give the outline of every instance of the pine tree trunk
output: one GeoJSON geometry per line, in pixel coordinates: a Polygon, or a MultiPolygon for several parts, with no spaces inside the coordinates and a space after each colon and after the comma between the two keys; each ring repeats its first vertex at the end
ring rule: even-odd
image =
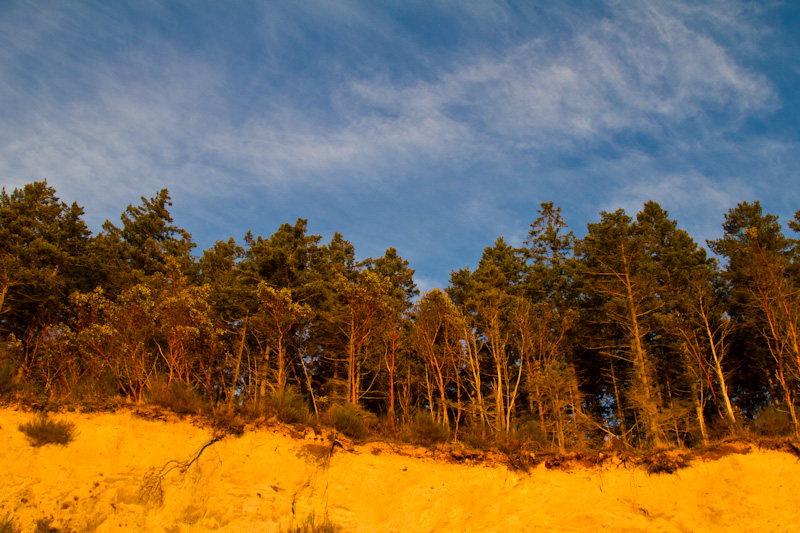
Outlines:
{"type": "Polygon", "coordinates": [[[642,394],[642,412],[648,437],[652,439],[653,444],[657,448],[663,447],[664,441],[662,431],[658,422],[658,409],[652,394],[646,354],[641,337],[640,327],[632,290],[632,284],[627,270],[625,274],[630,323],[629,329],[632,343],[633,355],[633,361],[642,394]]]}
{"type": "Polygon", "coordinates": [[[697,385],[693,380],[692,385],[692,393],[695,405],[695,410],[701,433],[702,440],[704,445],[708,445],[709,439],[704,415],[704,411],[700,396],[697,390],[698,389],[697,385]]]}
{"type": "Polygon", "coordinates": [[[614,365],[612,359],[611,364],[611,374],[617,408],[621,434],[621,437],[627,448],[628,445],[627,432],[627,427],[625,422],[625,418],[622,406],[614,365]]]}
{"type": "Polygon", "coordinates": [[[235,393],[238,382],[238,378],[240,371],[242,358],[245,344],[247,327],[247,318],[245,318],[239,347],[237,351],[237,357],[235,365],[235,369],[233,377],[233,382],[231,386],[231,390],[228,404],[230,405],[232,400],[235,396],[235,393]]]}
{"type": "MultiPolygon", "coordinates": [[[[711,351],[713,365],[713,369],[718,381],[720,392],[724,402],[726,415],[732,432],[734,430],[736,422],[736,417],[728,391],[726,380],[722,368],[721,361],[723,354],[719,354],[718,345],[711,330],[707,315],[703,311],[703,317],[706,333],[708,337],[711,351]]],[[[719,346],[723,347],[725,333],[723,330],[719,346]]]]}

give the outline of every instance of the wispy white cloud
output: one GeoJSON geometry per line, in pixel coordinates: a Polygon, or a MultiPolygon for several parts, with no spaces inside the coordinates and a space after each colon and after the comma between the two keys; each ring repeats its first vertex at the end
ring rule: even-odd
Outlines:
{"type": "MultiPolygon", "coordinates": [[[[318,124],[301,110],[289,111],[276,122],[271,115],[254,118],[240,134],[257,142],[243,145],[236,159],[293,178],[326,170],[351,176],[402,173],[419,164],[420,158],[429,164],[452,164],[488,160],[501,161],[509,149],[562,150],[622,131],[639,131],[659,135],[686,120],[698,120],[709,128],[705,133],[711,137],[736,124],[709,123],[701,116],[711,107],[734,110],[734,117],[771,110],[777,104],[767,79],[737,64],[731,54],[707,36],[690,28],[687,22],[651,7],[643,12],[622,13],[620,19],[599,21],[555,53],[543,42],[535,39],[512,47],[503,55],[469,56],[444,67],[436,78],[409,85],[357,77],[335,88],[338,114],[349,119],[334,127],[318,124]]],[[[223,153],[233,153],[226,144],[223,153]]]]}
{"type": "MultiPolygon", "coordinates": [[[[445,3],[426,8],[449,20],[464,45],[430,51],[393,16],[391,7],[354,2],[266,5],[256,9],[243,37],[235,24],[208,16],[198,43],[190,45],[169,34],[130,24],[115,9],[84,5],[61,10],[16,6],[0,25],[0,51],[0,168],[7,187],[47,177],[63,196],[87,204],[90,217],[115,219],[126,204],[163,187],[194,204],[188,209],[218,217],[215,202],[243,194],[264,194],[266,198],[286,198],[305,190],[328,191],[331,201],[366,190],[386,204],[419,202],[432,226],[448,225],[452,242],[464,243],[482,227],[484,234],[519,239],[539,201],[573,195],[586,209],[627,207],[637,211],[645,199],[655,198],[681,220],[684,212],[700,227],[703,213],[716,212],[760,189],[747,189],[747,177],[732,170],[719,174],[709,157],[734,165],[749,158],[786,176],[797,159],[794,140],[754,140],[741,133],[743,122],[769,115],[782,105],[768,75],[754,69],[767,32],[755,7],[733,1],[722,4],[608,2],[590,14],[562,5],[543,7],[543,14],[514,12],[502,2],[445,3]],[[447,180],[461,180],[457,185],[429,189],[442,198],[423,202],[413,192],[447,180]],[[520,196],[530,196],[531,213],[520,213],[520,196]],[[591,197],[597,179],[604,180],[603,197],[591,197]],[[580,160],[579,168],[571,169],[565,160],[580,160]],[[433,204],[454,206],[432,210],[433,204]],[[26,68],[25,58],[37,59],[26,68]]],[[[158,1],[146,9],[153,20],[173,16],[158,1]]]]}
{"type": "Polygon", "coordinates": [[[181,169],[199,159],[193,134],[213,126],[212,114],[203,113],[213,105],[213,99],[208,103],[216,75],[205,64],[181,58],[160,69],[146,69],[142,64],[122,67],[98,64],[92,82],[98,97],[85,100],[68,100],[60,102],[41,100],[30,109],[24,120],[13,130],[0,131],[3,155],[0,166],[5,175],[27,181],[46,178],[60,189],[73,190],[77,195],[115,204],[122,198],[135,202],[140,194],[150,193],[166,185],[178,185],[184,176],[181,169]]]}
{"type": "MultiPolygon", "coordinates": [[[[94,75],[97,98],[59,109],[46,109],[36,114],[36,124],[20,132],[12,152],[22,159],[25,154],[42,153],[42,143],[49,145],[52,164],[41,158],[37,166],[64,169],[63,159],[69,158],[85,176],[94,173],[138,174],[145,179],[188,158],[270,180],[298,180],[323,174],[375,179],[378,174],[405,173],[421,163],[451,165],[478,160],[500,160],[512,148],[552,150],[626,130],[654,131],[698,114],[709,105],[729,106],[742,113],[770,108],[774,100],[767,80],[739,66],[725,50],[708,37],[689,28],[686,22],[650,6],[590,25],[556,53],[539,40],[521,43],[501,56],[465,57],[458,64],[446,65],[437,79],[408,85],[357,77],[329,87],[340,122],[332,126],[304,109],[265,107],[239,125],[226,116],[233,99],[220,76],[219,65],[176,53],[166,42],[151,45],[162,50],[157,66],[147,63],[153,57],[133,58],[128,66],[100,65],[94,75]]],[[[341,21],[364,10],[338,11],[341,21]]],[[[20,166],[29,167],[34,161],[26,160],[20,166]]]]}

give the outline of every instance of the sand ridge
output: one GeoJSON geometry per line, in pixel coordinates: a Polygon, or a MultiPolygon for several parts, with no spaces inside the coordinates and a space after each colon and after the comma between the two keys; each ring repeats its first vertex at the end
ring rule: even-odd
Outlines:
{"type": "Polygon", "coordinates": [[[548,469],[542,464],[528,472],[513,471],[503,464],[442,461],[426,453],[400,452],[379,443],[331,448],[331,442],[310,430],[303,433],[281,428],[256,429],[215,441],[214,431],[168,415],[152,421],[130,411],[52,414],[52,418],[74,421],[79,435],[67,446],[32,447],[17,427],[37,415],[5,407],[0,413],[0,517],[9,512],[23,531],[31,531],[39,518],[51,519],[51,525],[66,531],[241,532],[277,532],[303,521],[310,513],[328,518],[351,532],[534,532],[557,531],[689,532],[714,531],[786,532],[800,524],[800,461],[789,453],[755,449],[746,454],[731,454],[712,461],[697,460],[674,474],[650,474],[631,464],[607,464],[594,468],[548,469]]]}

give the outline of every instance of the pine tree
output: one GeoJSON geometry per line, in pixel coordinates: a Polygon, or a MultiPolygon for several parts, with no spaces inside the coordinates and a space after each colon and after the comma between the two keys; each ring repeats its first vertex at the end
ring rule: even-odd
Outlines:
{"type": "Polygon", "coordinates": [[[724,225],[725,236],[710,243],[715,252],[726,257],[728,261],[727,278],[731,295],[729,311],[741,324],[742,330],[748,330],[761,340],[763,358],[757,363],[760,367],[769,369],[768,381],[776,380],[780,389],[774,392],[774,399],[782,398],[783,407],[790,415],[796,436],[800,436],[800,423],[798,419],[796,389],[800,381],[800,282],[798,278],[798,242],[783,235],[777,215],[763,215],[760,204],[743,202],[729,211],[724,225]]]}

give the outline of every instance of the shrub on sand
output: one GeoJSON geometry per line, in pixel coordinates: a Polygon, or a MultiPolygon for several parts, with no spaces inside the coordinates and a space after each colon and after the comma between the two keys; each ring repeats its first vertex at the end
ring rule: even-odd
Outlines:
{"type": "Polygon", "coordinates": [[[148,386],[149,392],[149,398],[152,403],[168,409],[177,414],[195,414],[201,411],[202,405],[202,401],[196,392],[188,385],[180,381],[174,380],[168,385],[162,380],[157,379],[150,382],[148,386]]]}
{"type": "Polygon", "coordinates": [[[239,436],[243,435],[245,427],[245,421],[233,407],[223,407],[214,410],[210,417],[211,424],[215,432],[215,435],[230,435],[239,436]]]}
{"type": "Polygon", "coordinates": [[[270,404],[275,411],[277,418],[281,421],[288,424],[292,424],[296,423],[307,424],[311,417],[308,405],[304,397],[293,388],[287,387],[283,389],[273,392],[270,397],[270,404]]]}
{"type": "Polygon", "coordinates": [[[32,446],[39,447],[48,444],[59,444],[65,446],[73,440],[76,434],[75,426],[73,423],[65,421],[56,421],[49,419],[45,414],[36,419],[25,424],[19,424],[19,430],[24,433],[29,440],[32,446]]]}
{"type": "Polygon", "coordinates": [[[792,420],[790,414],[774,405],[770,405],[757,412],[753,419],[753,428],[761,435],[767,437],[784,437],[790,435],[794,429],[792,420]]]}
{"type": "Polygon", "coordinates": [[[418,411],[415,416],[413,423],[406,430],[408,434],[407,439],[412,442],[424,446],[430,446],[446,442],[450,439],[450,432],[448,427],[434,420],[429,411],[418,411]]]}
{"type": "Polygon", "coordinates": [[[369,425],[367,421],[367,413],[359,406],[348,403],[341,405],[334,405],[331,409],[329,413],[330,424],[338,431],[351,438],[358,439],[365,437],[369,430],[369,425]]]}
{"type": "Polygon", "coordinates": [[[472,448],[482,450],[487,450],[492,448],[494,436],[489,428],[487,427],[476,425],[466,425],[461,428],[459,435],[460,440],[472,448]]]}

